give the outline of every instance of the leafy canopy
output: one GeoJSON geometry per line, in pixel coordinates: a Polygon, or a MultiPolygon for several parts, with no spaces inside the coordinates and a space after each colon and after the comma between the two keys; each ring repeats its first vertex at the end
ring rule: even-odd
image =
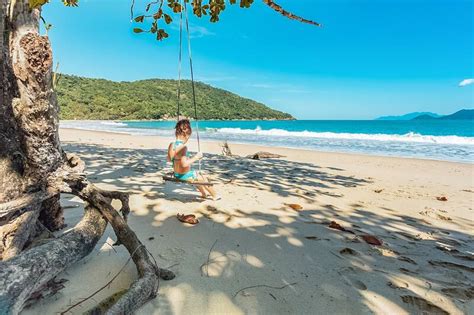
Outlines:
{"type": "MultiPolygon", "coordinates": [[[[181,15],[186,5],[191,1],[192,13],[199,18],[205,16],[209,17],[210,23],[218,22],[220,14],[225,10],[227,2],[233,5],[239,3],[240,8],[250,8],[255,0],[175,0],[156,0],[148,3],[145,8],[145,13],[134,17],[135,0],[131,0],[131,19],[138,23],[144,23],[151,20],[150,26],[137,27],[132,30],[136,33],[150,33],[155,35],[157,40],[162,40],[169,37],[164,27],[173,21],[173,15],[181,15]]],[[[262,0],[264,4],[286,17],[304,23],[320,26],[322,25],[318,23],[298,16],[286,10],[272,0],[262,0]]],[[[49,2],[49,0],[29,0],[30,7],[35,8],[39,7],[49,2]]],[[[71,7],[78,6],[78,0],[62,0],[63,4],[71,7]]]]}

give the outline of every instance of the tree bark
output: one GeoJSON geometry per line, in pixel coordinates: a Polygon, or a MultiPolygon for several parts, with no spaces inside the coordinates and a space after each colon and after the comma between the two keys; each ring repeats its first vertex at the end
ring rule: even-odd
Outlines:
{"type": "MultiPolygon", "coordinates": [[[[2,27],[1,54],[1,75],[0,132],[3,140],[0,145],[0,203],[7,202],[34,191],[43,189],[48,175],[59,167],[64,159],[58,135],[58,108],[55,94],[52,88],[52,52],[48,38],[38,34],[40,9],[29,9],[28,0],[2,0],[1,21],[2,27]]],[[[0,259],[8,259],[20,252],[35,235],[33,227],[38,219],[48,230],[59,230],[63,225],[63,217],[58,196],[54,196],[40,204],[32,204],[30,210],[9,223],[0,226],[0,259]]]]}

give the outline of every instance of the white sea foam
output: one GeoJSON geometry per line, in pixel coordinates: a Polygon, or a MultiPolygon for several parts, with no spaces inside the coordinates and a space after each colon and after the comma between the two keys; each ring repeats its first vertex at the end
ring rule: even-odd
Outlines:
{"type": "Polygon", "coordinates": [[[109,121],[100,121],[100,125],[101,124],[109,126],[125,127],[129,126],[126,124],[121,122],[109,121]]]}
{"type": "Polygon", "coordinates": [[[403,135],[391,134],[375,134],[353,133],[316,132],[306,131],[289,131],[281,129],[275,129],[263,130],[260,128],[252,129],[230,128],[219,128],[217,129],[206,129],[209,132],[225,134],[246,135],[272,137],[289,137],[308,138],[331,139],[360,140],[408,142],[420,143],[443,144],[474,145],[474,137],[463,137],[451,135],[445,136],[423,135],[411,132],[403,135]]]}
{"type": "MultiPolygon", "coordinates": [[[[320,132],[306,131],[290,131],[282,129],[273,129],[265,130],[259,127],[254,129],[230,128],[206,128],[205,132],[201,133],[202,139],[216,140],[218,141],[227,140],[233,143],[251,143],[263,145],[293,148],[303,148],[314,150],[341,152],[350,152],[368,154],[424,158],[474,163],[474,137],[466,137],[451,135],[440,136],[428,135],[423,135],[411,132],[406,134],[381,134],[320,132]]],[[[131,123],[107,121],[61,121],[61,128],[67,128],[102,131],[135,135],[173,137],[174,133],[171,125],[160,128],[140,128],[131,123]]]]}
{"type": "Polygon", "coordinates": [[[61,121],[59,125],[63,128],[77,129],[81,130],[110,132],[117,133],[135,135],[142,135],[149,136],[154,135],[167,136],[171,136],[174,134],[168,130],[153,129],[135,128],[131,127],[127,124],[122,122],[108,121],[101,121],[85,120],[77,121],[69,120],[67,121],[61,121]]]}

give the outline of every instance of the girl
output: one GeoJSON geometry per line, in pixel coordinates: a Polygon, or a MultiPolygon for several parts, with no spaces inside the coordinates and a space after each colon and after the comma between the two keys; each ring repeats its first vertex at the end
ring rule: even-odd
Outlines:
{"type": "MultiPolygon", "coordinates": [[[[192,183],[194,181],[209,181],[205,177],[193,170],[191,165],[204,157],[200,151],[194,156],[190,158],[186,144],[190,138],[192,133],[191,125],[189,119],[181,119],[176,125],[175,130],[176,140],[169,145],[167,158],[169,162],[172,162],[174,171],[175,178],[182,181],[188,181],[192,183]]],[[[210,186],[196,186],[199,191],[200,191],[202,198],[207,198],[207,192],[211,195],[214,200],[221,199],[216,194],[215,190],[210,186]]]]}

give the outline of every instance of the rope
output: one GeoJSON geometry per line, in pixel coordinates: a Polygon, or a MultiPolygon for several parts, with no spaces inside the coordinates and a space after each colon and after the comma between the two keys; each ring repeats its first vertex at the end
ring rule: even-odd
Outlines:
{"type": "Polygon", "coordinates": [[[179,43],[179,47],[178,68],[178,79],[177,100],[177,119],[179,122],[180,118],[180,105],[181,85],[181,74],[182,54],[182,28],[183,14],[181,11],[180,18],[180,22],[179,43]]]}
{"type": "MultiPolygon", "coordinates": [[[[191,43],[189,27],[189,20],[187,10],[187,3],[188,2],[184,1],[184,8],[186,23],[186,27],[188,43],[188,50],[190,66],[190,70],[192,87],[193,101],[196,126],[196,131],[198,147],[198,151],[201,152],[200,140],[199,129],[199,124],[197,110],[195,87],[193,68],[192,54],[191,47],[191,43]]],[[[199,172],[201,172],[201,160],[198,161],[199,167],[199,172]]]]}

